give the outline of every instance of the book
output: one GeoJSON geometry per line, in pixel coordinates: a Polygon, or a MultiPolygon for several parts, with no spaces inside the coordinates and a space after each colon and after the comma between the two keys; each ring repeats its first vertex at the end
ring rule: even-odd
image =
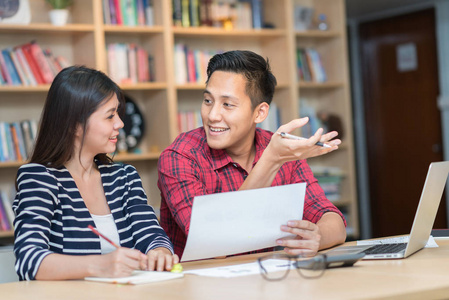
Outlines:
{"type": "Polygon", "coordinates": [[[10,57],[15,67],[20,80],[22,84],[23,85],[27,86],[31,84],[30,83],[27,78],[25,74],[25,72],[22,66],[19,61],[17,56],[14,50],[10,49],[9,52],[10,57]]]}
{"type": "Polygon", "coordinates": [[[155,282],[164,281],[174,279],[181,278],[185,275],[182,273],[165,272],[151,271],[143,271],[137,270],[133,271],[132,275],[127,277],[112,278],[98,277],[85,277],[84,279],[88,281],[93,281],[98,282],[118,284],[130,284],[134,285],[155,282]]]}
{"type": "Polygon", "coordinates": [[[3,75],[4,79],[5,79],[5,83],[8,85],[13,85],[13,81],[11,75],[8,70],[5,59],[4,58],[3,54],[0,50],[0,70],[3,75]]]}
{"type": "Polygon", "coordinates": [[[196,27],[200,26],[199,6],[199,0],[190,0],[189,3],[190,24],[190,26],[196,27]]]}
{"type": "Polygon", "coordinates": [[[12,202],[8,197],[6,192],[4,191],[0,191],[0,201],[2,201],[4,210],[5,210],[6,216],[9,222],[10,228],[11,229],[13,229],[13,225],[15,217],[12,207],[12,202]]]}
{"type": "Polygon", "coordinates": [[[173,4],[173,10],[172,15],[173,25],[181,27],[182,25],[182,5],[181,1],[183,0],[171,0],[173,1],[172,6],[173,4]]]}
{"type": "Polygon", "coordinates": [[[0,52],[2,52],[4,63],[5,61],[6,70],[9,75],[11,79],[11,85],[21,85],[22,83],[18,73],[10,55],[11,49],[4,49],[0,52]]]}
{"type": "Polygon", "coordinates": [[[38,85],[39,84],[45,84],[45,82],[39,70],[39,67],[32,54],[31,53],[31,45],[32,44],[28,43],[21,46],[18,46],[21,48],[35,79],[38,85]]]}
{"type": "Polygon", "coordinates": [[[252,10],[253,24],[253,28],[256,29],[262,29],[264,25],[263,6],[263,1],[261,0],[252,0],[251,5],[252,3],[252,10]]]}
{"type": "Polygon", "coordinates": [[[20,146],[19,135],[15,126],[13,125],[15,124],[10,124],[10,130],[12,138],[13,144],[13,149],[15,152],[15,156],[17,161],[21,161],[24,159],[20,150],[20,146]]]}
{"type": "Polygon", "coordinates": [[[26,148],[22,130],[22,128],[19,122],[14,122],[10,125],[13,127],[14,127],[16,135],[17,135],[18,148],[20,153],[20,156],[24,161],[27,157],[26,148]]]}
{"type": "Polygon", "coordinates": [[[102,0],[103,16],[104,25],[105,24],[111,24],[111,17],[110,4],[109,0],[102,0]]]}
{"type": "Polygon", "coordinates": [[[54,76],[48,63],[43,52],[42,48],[35,41],[31,41],[33,42],[30,42],[30,47],[31,53],[36,62],[38,66],[45,83],[49,84],[53,82],[54,76]]]}
{"type": "Polygon", "coordinates": [[[199,13],[200,25],[203,26],[212,26],[213,24],[213,22],[211,16],[211,4],[212,0],[200,0],[199,7],[199,13]]]}
{"type": "Polygon", "coordinates": [[[144,0],[145,19],[145,22],[147,26],[154,26],[155,22],[154,21],[154,11],[153,0],[144,0]]]}
{"type": "Polygon", "coordinates": [[[183,28],[184,27],[190,27],[190,22],[189,5],[189,0],[181,0],[181,5],[182,19],[181,19],[183,28]]]}
{"type": "Polygon", "coordinates": [[[3,198],[0,193],[0,230],[7,231],[12,229],[12,227],[10,221],[6,212],[7,207],[3,204],[3,198]]]}
{"type": "Polygon", "coordinates": [[[1,157],[0,158],[2,162],[9,161],[10,159],[9,151],[8,146],[6,128],[7,130],[7,123],[5,122],[0,122],[0,138],[1,142],[0,146],[2,147],[1,153],[1,157]]]}
{"type": "Polygon", "coordinates": [[[21,64],[26,76],[28,81],[30,85],[35,86],[37,85],[37,82],[32,71],[31,70],[30,66],[27,61],[22,49],[23,48],[17,47],[14,50],[15,54],[16,53],[19,63],[21,64]]]}

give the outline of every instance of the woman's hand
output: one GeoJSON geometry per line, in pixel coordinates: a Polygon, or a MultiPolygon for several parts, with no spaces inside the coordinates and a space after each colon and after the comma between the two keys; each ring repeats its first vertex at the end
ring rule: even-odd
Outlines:
{"type": "Polygon", "coordinates": [[[161,271],[167,270],[168,271],[172,270],[173,265],[179,263],[179,258],[176,254],[172,254],[167,248],[160,247],[149,251],[147,254],[147,270],[154,271],[152,270],[161,271]]]}
{"type": "Polygon", "coordinates": [[[99,260],[102,262],[99,264],[100,268],[95,276],[104,277],[120,277],[129,276],[134,270],[145,269],[147,265],[146,255],[135,249],[121,247],[116,250],[110,253],[99,256],[99,260]]]}

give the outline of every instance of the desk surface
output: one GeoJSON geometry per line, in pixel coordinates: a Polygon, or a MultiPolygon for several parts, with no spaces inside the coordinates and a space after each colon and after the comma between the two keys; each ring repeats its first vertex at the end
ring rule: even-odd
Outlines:
{"type": "MultiPolygon", "coordinates": [[[[256,275],[232,278],[219,278],[203,277],[187,274],[184,278],[162,282],[131,286],[107,284],[81,281],[25,282],[19,282],[0,284],[0,291],[1,299],[15,300],[20,299],[26,300],[55,299],[162,299],[166,300],[177,299],[270,299],[357,299],[440,299],[449,297],[449,240],[438,240],[439,248],[426,248],[405,259],[395,260],[359,261],[352,267],[326,270],[323,276],[317,279],[304,279],[296,272],[291,272],[287,278],[278,282],[267,282],[260,275],[256,275]]],[[[252,262],[261,254],[251,255],[187,263],[183,263],[184,270],[252,262]]]]}

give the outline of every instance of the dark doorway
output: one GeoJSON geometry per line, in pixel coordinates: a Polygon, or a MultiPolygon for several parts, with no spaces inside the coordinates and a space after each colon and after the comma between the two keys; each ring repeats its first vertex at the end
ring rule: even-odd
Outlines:
{"type": "MultiPolygon", "coordinates": [[[[434,8],[418,12],[360,24],[359,30],[363,81],[367,152],[372,226],[372,237],[377,237],[409,233],[417,207],[429,164],[434,161],[443,161],[441,121],[436,99],[439,94],[435,23],[435,15],[434,8]]],[[[434,228],[446,228],[446,205],[443,197],[434,228]]]]}

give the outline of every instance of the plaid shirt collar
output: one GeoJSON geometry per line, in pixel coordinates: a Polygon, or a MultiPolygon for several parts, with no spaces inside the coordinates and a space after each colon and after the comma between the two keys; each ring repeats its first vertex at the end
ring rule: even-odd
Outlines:
{"type": "MultiPolygon", "coordinates": [[[[229,164],[236,164],[225,150],[221,149],[214,149],[210,148],[206,142],[204,145],[204,151],[210,154],[211,162],[211,166],[212,164],[214,170],[217,170],[229,164]]],[[[267,137],[263,137],[259,128],[256,128],[255,139],[256,153],[254,161],[253,166],[257,163],[261,156],[269,141],[270,140],[265,138],[267,137]]],[[[205,135],[204,129],[203,131],[204,135],[205,135]]]]}

